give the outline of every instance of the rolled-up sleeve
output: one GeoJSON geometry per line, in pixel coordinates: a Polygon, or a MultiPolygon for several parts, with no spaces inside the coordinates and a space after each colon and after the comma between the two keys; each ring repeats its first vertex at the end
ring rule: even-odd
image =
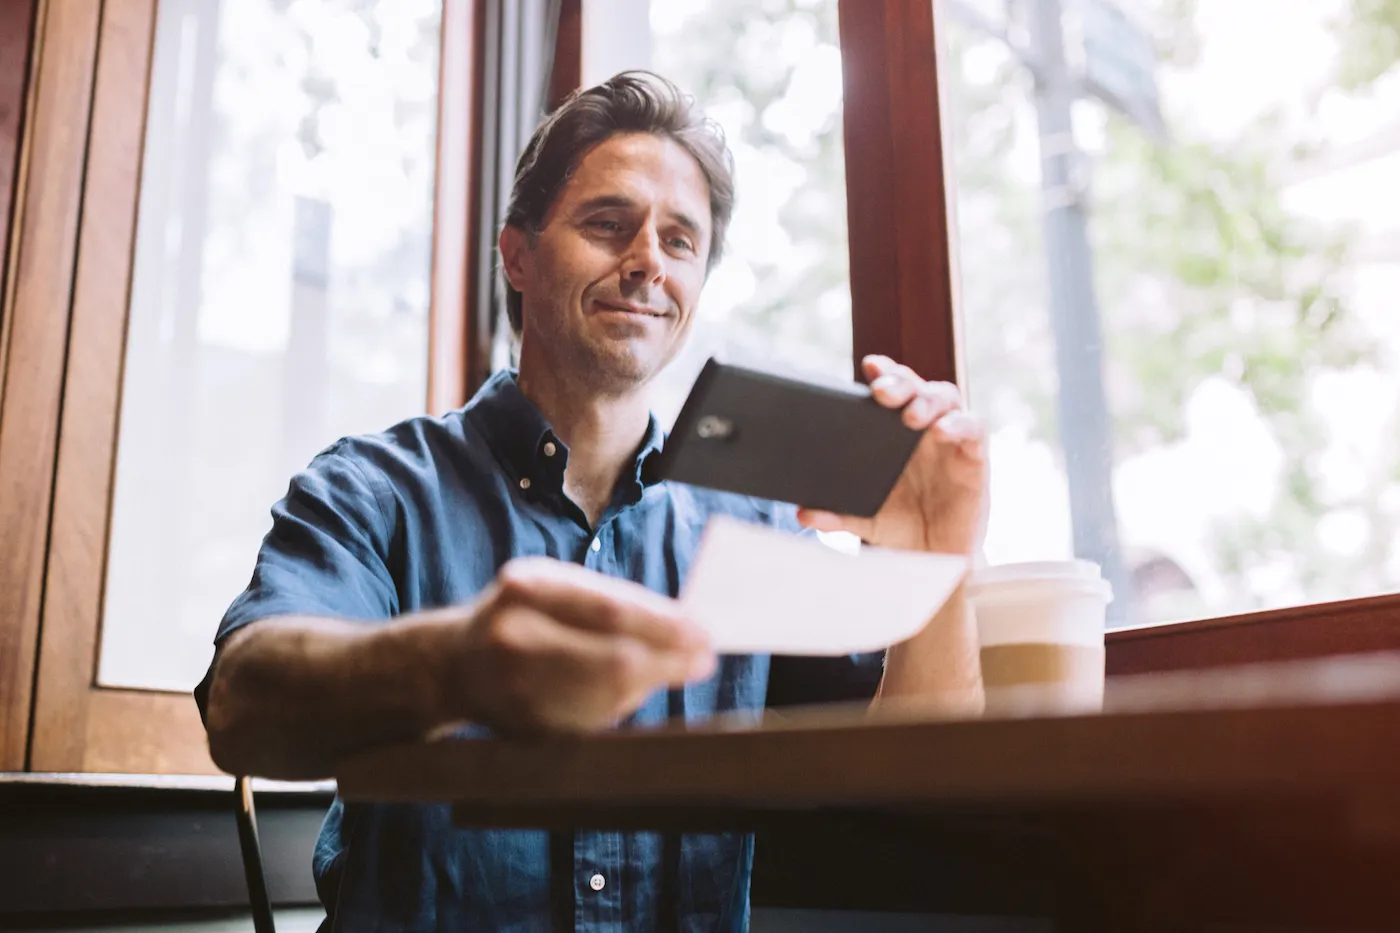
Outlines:
{"type": "MultiPolygon", "coordinates": [[[[389,567],[393,520],[383,479],[375,483],[373,467],[364,465],[341,443],[320,454],[304,471],[293,477],[286,495],[272,507],[272,527],[262,543],[249,584],[226,611],[215,636],[216,646],[246,624],[275,616],[302,615],[370,621],[388,619],[399,612],[397,588],[389,567]]],[[[217,653],[206,674],[194,693],[203,717],[217,653]]]]}

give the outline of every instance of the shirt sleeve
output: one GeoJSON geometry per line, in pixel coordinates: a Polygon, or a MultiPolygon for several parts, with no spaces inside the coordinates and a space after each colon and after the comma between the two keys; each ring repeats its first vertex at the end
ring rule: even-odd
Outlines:
{"type": "MultiPolygon", "coordinates": [[[[398,589],[389,568],[390,523],[379,498],[384,480],[380,479],[378,489],[371,479],[373,468],[364,466],[339,444],[318,456],[306,470],[293,477],[286,495],[272,507],[272,526],[260,548],[250,583],[226,611],[214,639],[217,647],[233,632],[257,620],[284,615],[303,615],[361,620],[383,620],[398,614],[398,589]]],[[[202,717],[205,713],[211,677],[218,653],[194,694],[202,717]]]]}

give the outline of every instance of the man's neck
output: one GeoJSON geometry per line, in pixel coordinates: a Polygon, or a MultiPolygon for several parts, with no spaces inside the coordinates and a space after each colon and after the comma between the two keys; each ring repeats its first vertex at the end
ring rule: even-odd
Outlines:
{"type": "Polygon", "coordinates": [[[522,394],[534,404],[570,451],[564,481],[565,492],[584,512],[591,526],[596,525],[610,501],[619,478],[630,467],[647,429],[650,417],[645,392],[641,390],[614,395],[600,393],[596,389],[559,377],[562,367],[531,365],[522,358],[517,382],[522,394]]]}

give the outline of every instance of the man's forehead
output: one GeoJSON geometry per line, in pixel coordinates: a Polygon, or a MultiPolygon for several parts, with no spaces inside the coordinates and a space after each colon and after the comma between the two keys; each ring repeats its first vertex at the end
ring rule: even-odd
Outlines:
{"type": "Polygon", "coordinates": [[[683,147],[672,139],[650,134],[627,134],[613,136],[589,150],[580,161],[561,194],[561,200],[577,205],[603,197],[617,197],[641,204],[657,203],[667,209],[693,217],[708,229],[710,225],[709,187],[704,173],[696,159],[683,147]]]}

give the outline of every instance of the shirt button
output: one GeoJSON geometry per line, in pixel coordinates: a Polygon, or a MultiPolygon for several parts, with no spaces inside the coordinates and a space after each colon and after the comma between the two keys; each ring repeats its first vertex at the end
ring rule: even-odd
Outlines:
{"type": "Polygon", "coordinates": [[[604,889],[606,882],[604,876],[599,873],[594,873],[589,880],[589,887],[596,892],[604,889]]]}
{"type": "Polygon", "coordinates": [[[595,553],[600,552],[601,544],[600,539],[596,537],[591,540],[589,547],[591,551],[595,553]]]}
{"type": "Polygon", "coordinates": [[[524,477],[519,480],[519,486],[521,490],[526,490],[530,489],[531,485],[531,481],[529,477],[524,477]]]}
{"type": "Polygon", "coordinates": [[[551,441],[545,443],[543,447],[543,454],[547,457],[553,457],[557,451],[556,445],[551,441]]]}

